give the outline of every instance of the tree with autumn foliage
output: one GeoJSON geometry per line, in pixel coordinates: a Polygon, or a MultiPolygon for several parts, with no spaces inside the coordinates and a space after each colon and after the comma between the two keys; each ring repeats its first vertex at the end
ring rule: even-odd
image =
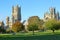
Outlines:
{"type": "Polygon", "coordinates": [[[24,28],[23,24],[19,21],[16,21],[12,26],[12,31],[17,32],[21,31],[20,30],[24,29],[24,28]]]}

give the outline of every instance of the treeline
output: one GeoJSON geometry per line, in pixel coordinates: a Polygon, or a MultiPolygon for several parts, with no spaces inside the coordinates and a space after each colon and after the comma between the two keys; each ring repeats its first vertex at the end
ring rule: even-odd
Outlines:
{"type": "MultiPolygon", "coordinates": [[[[33,31],[34,34],[34,31],[37,31],[35,30],[40,31],[52,30],[54,33],[55,30],[59,30],[60,28],[60,21],[58,20],[52,19],[48,19],[50,20],[45,21],[41,19],[37,16],[33,16],[31,17],[26,21],[28,21],[28,25],[25,26],[24,24],[19,21],[16,21],[12,26],[12,28],[6,28],[8,29],[2,31],[5,31],[7,33],[13,32],[17,33],[15,32],[20,32],[21,31],[26,32],[33,31]],[[27,28],[26,29],[26,27],[27,27],[27,28]]],[[[1,27],[0,30],[2,30],[1,27]]]]}

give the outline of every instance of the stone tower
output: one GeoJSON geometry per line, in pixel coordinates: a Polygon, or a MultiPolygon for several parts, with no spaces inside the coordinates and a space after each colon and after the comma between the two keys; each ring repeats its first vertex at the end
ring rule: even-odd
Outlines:
{"type": "Polygon", "coordinates": [[[46,12],[44,15],[44,21],[51,20],[49,19],[54,19],[59,20],[59,12],[56,12],[55,8],[51,7],[50,9],[49,7],[49,12],[46,12]]]}
{"type": "Polygon", "coordinates": [[[12,23],[16,22],[17,21],[21,21],[21,6],[20,8],[17,4],[17,6],[12,6],[12,23]]]}
{"type": "Polygon", "coordinates": [[[6,17],[6,26],[9,26],[9,17],[6,17]]]}
{"type": "Polygon", "coordinates": [[[58,21],[59,19],[59,12],[57,12],[56,16],[58,17],[56,17],[58,21]]]}
{"type": "Polygon", "coordinates": [[[56,14],[55,16],[56,13],[55,8],[52,7],[48,10],[50,10],[51,18],[55,19],[56,17],[55,18],[56,14]]]}

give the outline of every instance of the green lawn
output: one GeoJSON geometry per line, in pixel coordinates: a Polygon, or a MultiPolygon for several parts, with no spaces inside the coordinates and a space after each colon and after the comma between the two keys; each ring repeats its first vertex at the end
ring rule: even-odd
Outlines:
{"type": "Polygon", "coordinates": [[[35,32],[35,35],[32,35],[32,32],[26,33],[16,33],[16,35],[8,34],[0,34],[0,40],[60,40],[60,30],[56,31],[54,32],[56,33],[52,33],[52,31],[40,32],[35,32]]]}

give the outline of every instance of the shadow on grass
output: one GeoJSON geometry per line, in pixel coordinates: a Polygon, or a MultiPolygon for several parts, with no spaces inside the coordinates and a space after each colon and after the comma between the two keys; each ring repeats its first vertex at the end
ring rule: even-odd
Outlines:
{"type": "Polygon", "coordinates": [[[44,35],[36,36],[32,36],[20,37],[0,37],[0,40],[60,40],[60,35],[56,35],[58,34],[54,35],[44,35]]]}

